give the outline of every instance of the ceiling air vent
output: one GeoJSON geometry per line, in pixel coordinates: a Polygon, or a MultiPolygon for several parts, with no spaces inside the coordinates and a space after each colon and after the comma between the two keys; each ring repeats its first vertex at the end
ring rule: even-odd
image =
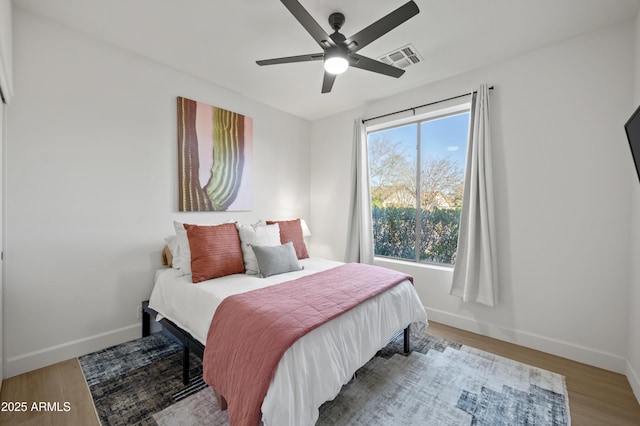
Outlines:
{"type": "Polygon", "coordinates": [[[378,58],[378,60],[387,64],[400,68],[405,68],[423,61],[422,57],[419,54],[415,48],[412,44],[408,44],[408,45],[392,51],[378,58]]]}

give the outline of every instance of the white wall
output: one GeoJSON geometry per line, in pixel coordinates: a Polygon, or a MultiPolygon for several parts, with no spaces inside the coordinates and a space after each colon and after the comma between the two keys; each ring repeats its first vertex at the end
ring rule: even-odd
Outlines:
{"type": "MultiPolygon", "coordinates": [[[[386,262],[378,262],[413,274],[418,291],[431,319],[621,372],[625,370],[628,329],[628,284],[630,280],[629,225],[631,218],[629,195],[632,184],[628,150],[622,125],[629,113],[633,83],[633,25],[628,23],[534,51],[501,63],[476,70],[366,105],[362,110],[351,111],[313,123],[312,170],[311,185],[314,228],[323,230],[313,235],[312,248],[342,260],[344,253],[343,231],[346,227],[348,203],[343,187],[348,187],[351,151],[352,121],[357,115],[374,116],[464,93],[485,82],[495,86],[492,96],[494,148],[494,179],[496,183],[500,301],[495,309],[464,303],[448,294],[452,274],[450,269],[386,262]]],[[[407,72],[420,72],[418,67],[407,72]]]]}
{"type": "MultiPolygon", "coordinates": [[[[4,206],[3,202],[4,198],[4,157],[6,134],[6,113],[7,105],[0,101],[0,197],[2,198],[0,201],[0,251],[4,252],[4,206]]],[[[4,260],[0,258],[0,388],[1,390],[4,370],[5,351],[4,342],[4,313],[3,309],[4,303],[4,260]]]]}
{"type": "MultiPolygon", "coordinates": [[[[640,402],[640,263],[637,259],[640,259],[640,183],[634,169],[629,177],[632,181],[631,196],[632,210],[631,255],[631,274],[629,298],[629,316],[628,357],[629,361],[626,374],[637,398],[640,402]]],[[[635,83],[634,100],[629,110],[629,116],[640,104],[640,12],[635,20],[635,83]]],[[[631,154],[627,163],[631,162],[631,154]]]]}
{"type": "Polygon", "coordinates": [[[19,9],[14,14],[14,37],[15,97],[8,114],[9,129],[7,150],[5,323],[6,377],[140,336],[137,308],[150,294],[155,269],[160,267],[160,253],[166,236],[172,233],[172,219],[203,223],[235,219],[247,224],[259,219],[309,217],[309,122],[252,101],[222,88],[101,43],[19,9]],[[177,213],[177,149],[176,96],[187,97],[248,115],[254,119],[254,209],[248,213],[177,213]]]}
{"type": "MultiPolygon", "coordinates": [[[[13,94],[12,69],[13,65],[12,50],[12,5],[10,0],[2,0],[0,3],[0,90],[2,94],[4,102],[10,102],[13,94]]],[[[6,133],[6,106],[0,99],[0,215],[0,251],[4,252],[4,207],[3,203],[4,199],[4,156],[6,133]]],[[[3,261],[0,257],[0,388],[1,390],[4,370],[4,347],[3,298],[4,290],[3,279],[4,275],[3,270],[3,261]]]]}
{"type": "Polygon", "coordinates": [[[312,159],[310,168],[311,184],[311,229],[313,234],[310,244],[313,255],[321,257],[343,261],[346,248],[347,222],[349,217],[349,203],[351,187],[351,167],[354,127],[354,119],[362,116],[363,110],[351,110],[329,118],[312,123],[312,159]]]}

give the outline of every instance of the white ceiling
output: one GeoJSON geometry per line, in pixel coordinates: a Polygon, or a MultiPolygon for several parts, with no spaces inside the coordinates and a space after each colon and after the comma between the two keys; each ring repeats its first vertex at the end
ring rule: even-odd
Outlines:
{"type": "MultiPolygon", "coordinates": [[[[45,16],[112,44],[232,90],[242,95],[310,120],[314,120],[362,105],[366,102],[416,87],[537,48],[634,18],[640,8],[640,0],[416,0],[421,13],[363,49],[358,53],[374,58],[412,42],[425,61],[409,68],[401,78],[397,79],[352,68],[338,77],[331,93],[320,94],[323,71],[321,61],[259,67],[255,60],[320,52],[318,45],[278,0],[13,0],[14,6],[45,16]]],[[[298,0],[328,33],[332,32],[326,20],[331,12],[340,11],[347,17],[341,32],[348,37],[405,3],[408,0],[298,0]]]]}

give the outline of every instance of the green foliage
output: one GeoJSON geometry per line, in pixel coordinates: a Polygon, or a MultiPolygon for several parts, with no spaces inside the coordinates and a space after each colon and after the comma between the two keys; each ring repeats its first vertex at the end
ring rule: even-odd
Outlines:
{"type": "Polygon", "coordinates": [[[374,242],[374,253],[377,255],[404,259],[415,260],[415,232],[416,228],[415,224],[416,217],[415,208],[393,207],[389,207],[385,208],[374,205],[372,211],[374,242]]]}
{"type": "Polygon", "coordinates": [[[440,209],[436,208],[429,211],[423,211],[421,218],[422,235],[421,244],[421,253],[420,260],[423,261],[450,264],[455,264],[457,250],[459,226],[461,208],[447,209],[440,209]]]}
{"type": "Polygon", "coordinates": [[[372,208],[374,243],[374,251],[375,255],[412,260],[416,260],[416,244],[419,248],[419,261],[451,264],[455,264],[459,226],[460,208],[421,210],[420,215],[420,238],[416,242],[416,209],[412,207],[384,207],[374,204],[372,208]]]}

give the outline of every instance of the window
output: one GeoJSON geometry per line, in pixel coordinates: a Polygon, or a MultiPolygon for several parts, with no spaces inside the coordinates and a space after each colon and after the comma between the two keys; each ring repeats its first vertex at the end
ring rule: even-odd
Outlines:
{"type": "Polygon", "coordinates": [[[451,109],[437,111],[407,120],[368,127],[367,137],[369,156],[372,215],[375,255],[428,263],[455,264],[460,216],[464,185],[464,175],[469,129],[469,105],[465,104],[451,109]]]}

